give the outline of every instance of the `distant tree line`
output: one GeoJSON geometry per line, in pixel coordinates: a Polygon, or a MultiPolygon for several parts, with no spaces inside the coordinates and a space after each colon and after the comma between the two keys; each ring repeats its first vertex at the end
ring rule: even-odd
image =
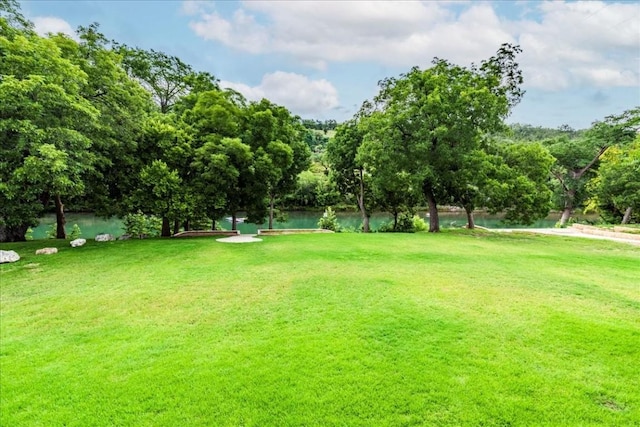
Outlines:
{"type": "Polygon", "coordinates": [[[326,135],[328,131],[335,130],[338,125],[338,123],[336,120],[332,119],[321,121],[322,120],[304,119],[303,118],[302,123],[307,129],[317,130],[321,131],[326,135]]]}

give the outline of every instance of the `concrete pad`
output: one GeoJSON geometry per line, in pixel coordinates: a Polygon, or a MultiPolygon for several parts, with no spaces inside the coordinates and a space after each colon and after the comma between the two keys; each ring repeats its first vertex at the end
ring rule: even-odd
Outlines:
{"type": "Polygon", "coordinates": [[[252,235],[239,235],[228,237],[216,239],[216,241],[224,243],[245,243],[260,242],[263,240],[261,239],[255,238],[255,234],[250,234],[252,235]]]}

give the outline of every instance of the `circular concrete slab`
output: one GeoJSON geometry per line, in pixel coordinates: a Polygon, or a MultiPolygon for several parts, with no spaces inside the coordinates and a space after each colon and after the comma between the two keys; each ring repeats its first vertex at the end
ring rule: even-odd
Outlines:
{"type": "Polygon", "coordinates": [[[263,240],[261,239],[255,238],[254,234],[250,235],[239,235],[228,237],[216,239],[216,241],[224,243],[245,243],[260,242],[263,240]]]}

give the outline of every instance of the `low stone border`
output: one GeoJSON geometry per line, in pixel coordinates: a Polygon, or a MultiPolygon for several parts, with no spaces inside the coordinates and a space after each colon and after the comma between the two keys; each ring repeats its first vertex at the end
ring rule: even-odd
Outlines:
{"type": "Polygon", "coordinates": [[[636,228],[621,226],[614,226],[613,229],[616,232],[627,232],[633,234],[640,234],[640,228],[636,228]]]}
{"type": "Polygon", "coordinates": [[[334,233],[333,231],[324,229],[258,229],[258,235],[280,235],[303,234],[307,234],[328,233],[334,233]]]}
{"type": "Polygon", "coordinates": [[[185,231],[174,234],[172,237],[180,238],[181,237],[222,237],[235,236],[240,234],[239,230],[230,230],[232,231],[224,230],[191,230],[189,231],[185,231]]]}
{"type": "Polygon", "coordinates": [[[636,234],[613,231],[606,230],[598,227],[588,225],[580,224],[573,224],[572,227],[582,232],[582,233],[595,235],[616,238],[632,240],[636,240],[640,241],[640,234],[636,234]]]}

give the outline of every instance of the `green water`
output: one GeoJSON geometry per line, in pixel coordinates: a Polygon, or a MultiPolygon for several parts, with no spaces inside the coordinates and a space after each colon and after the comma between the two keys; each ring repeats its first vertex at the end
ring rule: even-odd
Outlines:
{"type": "MultiPolygon", "coordinates": [[[[81,228],[81,238],[94,238],[97,234],[108,233],[117,236],[124,234],[122,222],[119,218],[104,219],[91,214],[68,213],[66,217],[67,221],[67,233],[71,232],[75,223],[81,228]]],[[[477,212],[474,216],[476,225],[489,228],[546,228],[553,227],[559,218],[559,214],[554,214],[529,226],[507,226],[501,222],[501,216],[477,212]]],[[[273,227],[277,229],[292,228],[317,228],[318,221],[322,214],[321,212],[288,212],[288,222],[275,222],[273,227]]],[[[442,228],[463,227],[466,223],[466,215],[462,212],[440,212],[440,223],[442,228]]],[[[341,227],[346,228],[358,229],[362,226],[359,214],[351,212],[342,212],[337,214],[338,221],[341,227]]],[[[46,239],[46,233],[55,223],[55,215],[47,215],[41,219],[40,225],[33,229],[32,235],[34,239],[46,239]]],[[[236,226],[242,234],[255,234],[259,228],[267,228],[267,224],[259,224],[240,223],[236,226]]],[[[391,216],[384,213],[376,213],[371,216],[371,228],[375,231],[383,222],[391,221],[391,216]]],[[[218,223],[224,229],[231,229],[231,223],[227,220],[223,220],[218,223]]],[[[421,216],[428,222],[428,218],[425,212],[420,212],[421,216]]]]}
{"type": "MultiPolygon", "coordinates": [[[[124,233],[121,219],[115,217],[108,219],[101,218],[91,214],[81,213],[66,213],[66,224],[65,228],[68,235],[72,231],[74,224],[78,225],[81,231],[81,237],[86,239],[93,238],[99,234],[108,233],[118,237],[124,233]]],[[[34,239],[43,239],[47,238],[47,232],[56,222],[55,214],[50,214],[40,219],[40,224],[33,229],[32,235],[34,239]]]]}

